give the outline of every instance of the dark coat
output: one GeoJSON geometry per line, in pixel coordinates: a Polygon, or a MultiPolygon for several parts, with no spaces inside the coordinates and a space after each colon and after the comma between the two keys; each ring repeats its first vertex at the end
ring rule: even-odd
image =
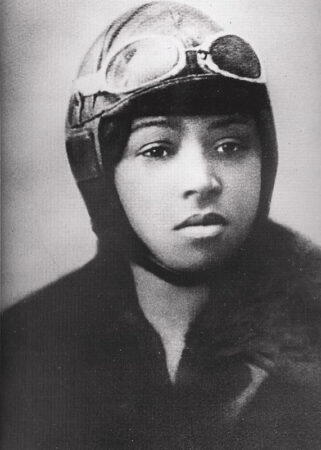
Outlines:
{"type": "Polygon", "coordinates": [[[160,339],[139,308],[129,269],[119,256],[99,257],[80,269],[10,308],[3,316],[2,345],[3,380],[1,446],[3,450],[155,449],[301,449],[321,449],[321,375],[320,334],[321,304],[320,281],[321,253],[306,241],[280,226],[269,224],[264,240],[246,267],[239,264],[219,273],[215,281],[215,304],[210,302],[192,324],[186,338],[186,346],[179,366],[176,383],[171,385],[166,367],[164,351],[160,339]]]}

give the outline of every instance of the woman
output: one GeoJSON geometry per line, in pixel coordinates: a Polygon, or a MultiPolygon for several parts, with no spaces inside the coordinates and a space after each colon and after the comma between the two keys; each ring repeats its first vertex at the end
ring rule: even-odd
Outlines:
{"type": "Polygon", "coordinates": [[[72,170],[87,206],[99,244],[97,257],[85,267],[44,289],[6,312],[3,322],[4,350],[3,449],[220,449],[245,448],[316,449],[320,447],[321,377],[320,346],[320,251],[295,234],[267,219],[277,164],[277,150],[273,118],[261,63],[253,48],[239,36],[225,33],[217,24],[193,8],[172,2],[156,2],[133,9],[116,20],[97,40],[84,59],[73,91],[67,119],[67,151],[72,170]]]}

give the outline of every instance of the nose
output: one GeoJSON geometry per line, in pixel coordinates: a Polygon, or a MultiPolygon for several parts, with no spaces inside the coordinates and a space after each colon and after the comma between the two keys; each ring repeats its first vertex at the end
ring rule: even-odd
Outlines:
{"type": "Polygon", "coordinates": [[[199,200],[204,200],[219,194],[222,190],[222,183],[214,160],[207,155],[205,150],[199,142],[189,142],[185,147],[182,156],[181,166],[177,175],[182,184],[181,187],[183,198],[195,197],[199,200]]]}

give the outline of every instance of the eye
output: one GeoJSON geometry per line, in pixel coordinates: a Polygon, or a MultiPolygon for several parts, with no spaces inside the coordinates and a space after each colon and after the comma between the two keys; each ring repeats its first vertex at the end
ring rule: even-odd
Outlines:
{"type": "Polygon", "coordinates": [[[153,159],[166,159],[171,156],[172,156],[173,152],[173,151],[168,144],[161,143],[157,144],[154,143],[152,144],[144,147],[139,153],[139,155],[143,156],[144,158],[153,159]]]}
{"type": "Polygon", "coordinates": [[[244,151],[246,147],[238,142],[232,141],[228,141],[230,142],[225,142],[217,146],[216,149],[217,153],[226,155],[233,154],[244,151]]]}

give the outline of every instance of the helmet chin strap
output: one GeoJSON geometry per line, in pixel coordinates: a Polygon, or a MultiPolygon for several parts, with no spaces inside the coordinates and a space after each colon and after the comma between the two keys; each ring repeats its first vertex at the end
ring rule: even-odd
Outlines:
{"type": "Polygon", "coordinates": [[[168,267],[157,259],[154,256],[133,230],[129,226],[130,233],[120,237],[117,231],[113,233],[107,232],[99,234],[98,245],[98,257],[106,259],[107,255],[113,255],[112,260],[118,254],[123,262],[127,261],[135,263],[154,275],[159,278],[167,282],[176,286],[197,286],[209,282],[213,278],[214,274],[218,269],[213,268],[194,271],[190,271],[176,270],[168,267]]]}
{"type": "Polygon", "coordinates": [[[131,255],[131,260],[159,278],[167,282],[176,286],[182,286],[186,287],[193,286],[197,286],[206,283],[208,283],[213,275],[214,269],[207,269],[195,271],[185,271],[175,270],[166,266],[159,261],[146,249],[146,251],[134,251],[131,255]]]}

